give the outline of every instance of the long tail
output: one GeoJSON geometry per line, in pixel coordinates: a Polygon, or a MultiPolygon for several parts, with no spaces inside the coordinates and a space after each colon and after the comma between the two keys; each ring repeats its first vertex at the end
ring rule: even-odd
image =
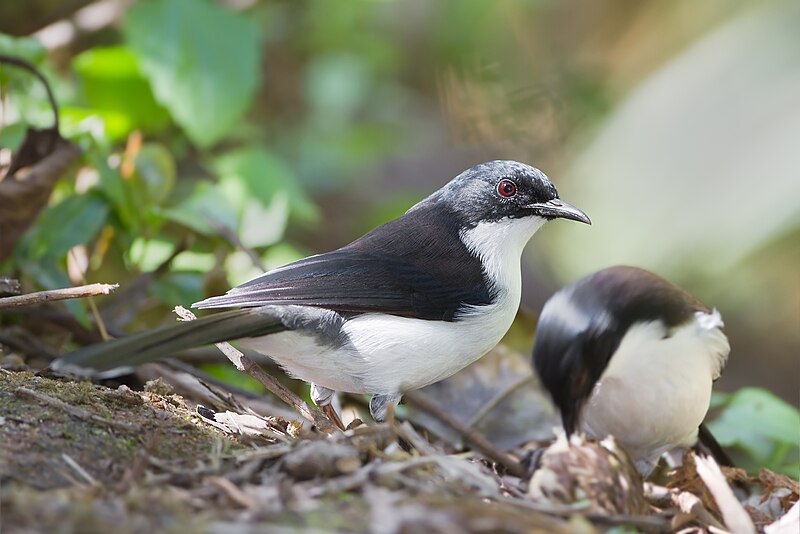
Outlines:
{"type": "Polygon", "coordinates": [[[98,371],[106,371],[121,367],[130,367],[159,360],[181,350],[208,344],[248,337],[262,336],[287,330],[280,320],[263,313],[257,308],[249,308],[215,314],[192,321],[180,322],[94,345],[72,352],[53,362],[52,367],[56,369],[92,368],[98,371]]]}
{"type": "Polygon", "coordinates": [[[733,461],[730,457],[718,442],[704,422],[699,426],[698,442],[696,446],[697,450],[704,452],[712,456],[720,466],[731,467],[736,467],[733,461]]]}

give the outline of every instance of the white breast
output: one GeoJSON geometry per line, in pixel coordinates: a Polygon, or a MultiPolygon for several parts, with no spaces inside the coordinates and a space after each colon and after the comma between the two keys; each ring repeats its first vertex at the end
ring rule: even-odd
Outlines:
{"type": "Polygon", "coordinates": [[[675,447],[692,445],[696,440],[698,427],[708,411],[713,379],[718,377],[726,361],[730,349],[728,341],[721,329],[722,320],[715,310],[711,314],[697,313],[694,320],[670,333],[667,338],[664,325],[659,321],[636,324],[629,329],[597,385],[584,411],[584,429],[590,437],[601,439],[612,433],[624,448],[633,456],[642,471],[649,471],[647,467],[663,453],[675,447]]]}
{"type": "Polygon", "coordinates": [[[497,296],[493,304],[466,309],[451,322],[430,321],[378,314],[364,314],[347,321],[343,329],[350,342],[337,349],[322,346],[306,336],[295,332],[286,332],[246,341],[244,345],[270,356],[296,377],[337,391],[389,394],[422,387],[448,377],[481,357],[494,347],[508,330],[517,312],[521,295],[520,258],[525,245],[545,220],[536,216],[522,219],[505,219],[497,222],[481,223],[461,235],[462,240],[482,261],[488,279],[493,283],[497,296]]]}

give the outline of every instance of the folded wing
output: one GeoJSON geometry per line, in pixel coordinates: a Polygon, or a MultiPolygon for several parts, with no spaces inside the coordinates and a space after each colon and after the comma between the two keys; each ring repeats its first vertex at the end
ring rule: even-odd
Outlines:
{"type": "Polygon", "coordinates": [[[430,320],[453,320],[457,311],[465,306],[490,304],[491,296],[483,283],[467,283],[454,277],[448,279],[404,258],[380,252],[366,252],[362,250],[345,248],[303,259],[266,273],[230,290],[224,295],[207,299],[193,305],[198,308],[250,307],[268,305],[301,305],[325,308],[348,314],[378,312],[430,320]]]}

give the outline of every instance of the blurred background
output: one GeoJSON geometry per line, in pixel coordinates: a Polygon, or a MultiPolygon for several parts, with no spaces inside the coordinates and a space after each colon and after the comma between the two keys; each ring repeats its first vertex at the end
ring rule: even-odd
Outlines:
{"type": "MultiPolygon", "coordinates": [[[[539,232],[525,254],[523,311],[506,344],[528,355],[537,311],[555,289],[601,267],[617,264],[639,265],[657,272],[721,311],[733,347],[729,364],[716,389],[730,393],[744,386],[762,386],[797,406],[800,382],[800,5],[794,0],[758,1],[496,0],[299,1],[237,0],[30,0],[0,3],[0,52],[25,58],[45,73],[58,100],[61,133],[83,152],[53,189],[48,206],[0,263],[0,272],[20,279],[27,290],[66,286],[86,281],[119,282],[122,290],[99,305],[110,332],[120,333],[171,320],[169,309],[218,293],[260,272],[311,253],[336,248],[400,213],[469,166],[490,159],[515,159],[538,166],[553,180],[563,198],[585,210],[595,223],[591,227],[557,222],[539,232]]],[[[27,127],[49,128],[54,120],[42,85],[26,72],[0,64],[0,168],[21,147],[27,127]]],[[[70,301],[67,312],[87,332],[96,331],[86,302],[70,301]]],[[[67,347],[76,337],[74,328],[52,333],[67,347]]]]}

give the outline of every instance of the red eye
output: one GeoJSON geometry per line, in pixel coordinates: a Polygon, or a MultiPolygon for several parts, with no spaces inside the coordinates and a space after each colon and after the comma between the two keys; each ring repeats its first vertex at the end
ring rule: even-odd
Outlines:
{"type": "Polygon", "coordinates": [[[517,186],[512,180],[508,179],[502,179],[497,186],[497,193],[503,197],[508,198],[514,196],[517,192],[517,186]]]}

